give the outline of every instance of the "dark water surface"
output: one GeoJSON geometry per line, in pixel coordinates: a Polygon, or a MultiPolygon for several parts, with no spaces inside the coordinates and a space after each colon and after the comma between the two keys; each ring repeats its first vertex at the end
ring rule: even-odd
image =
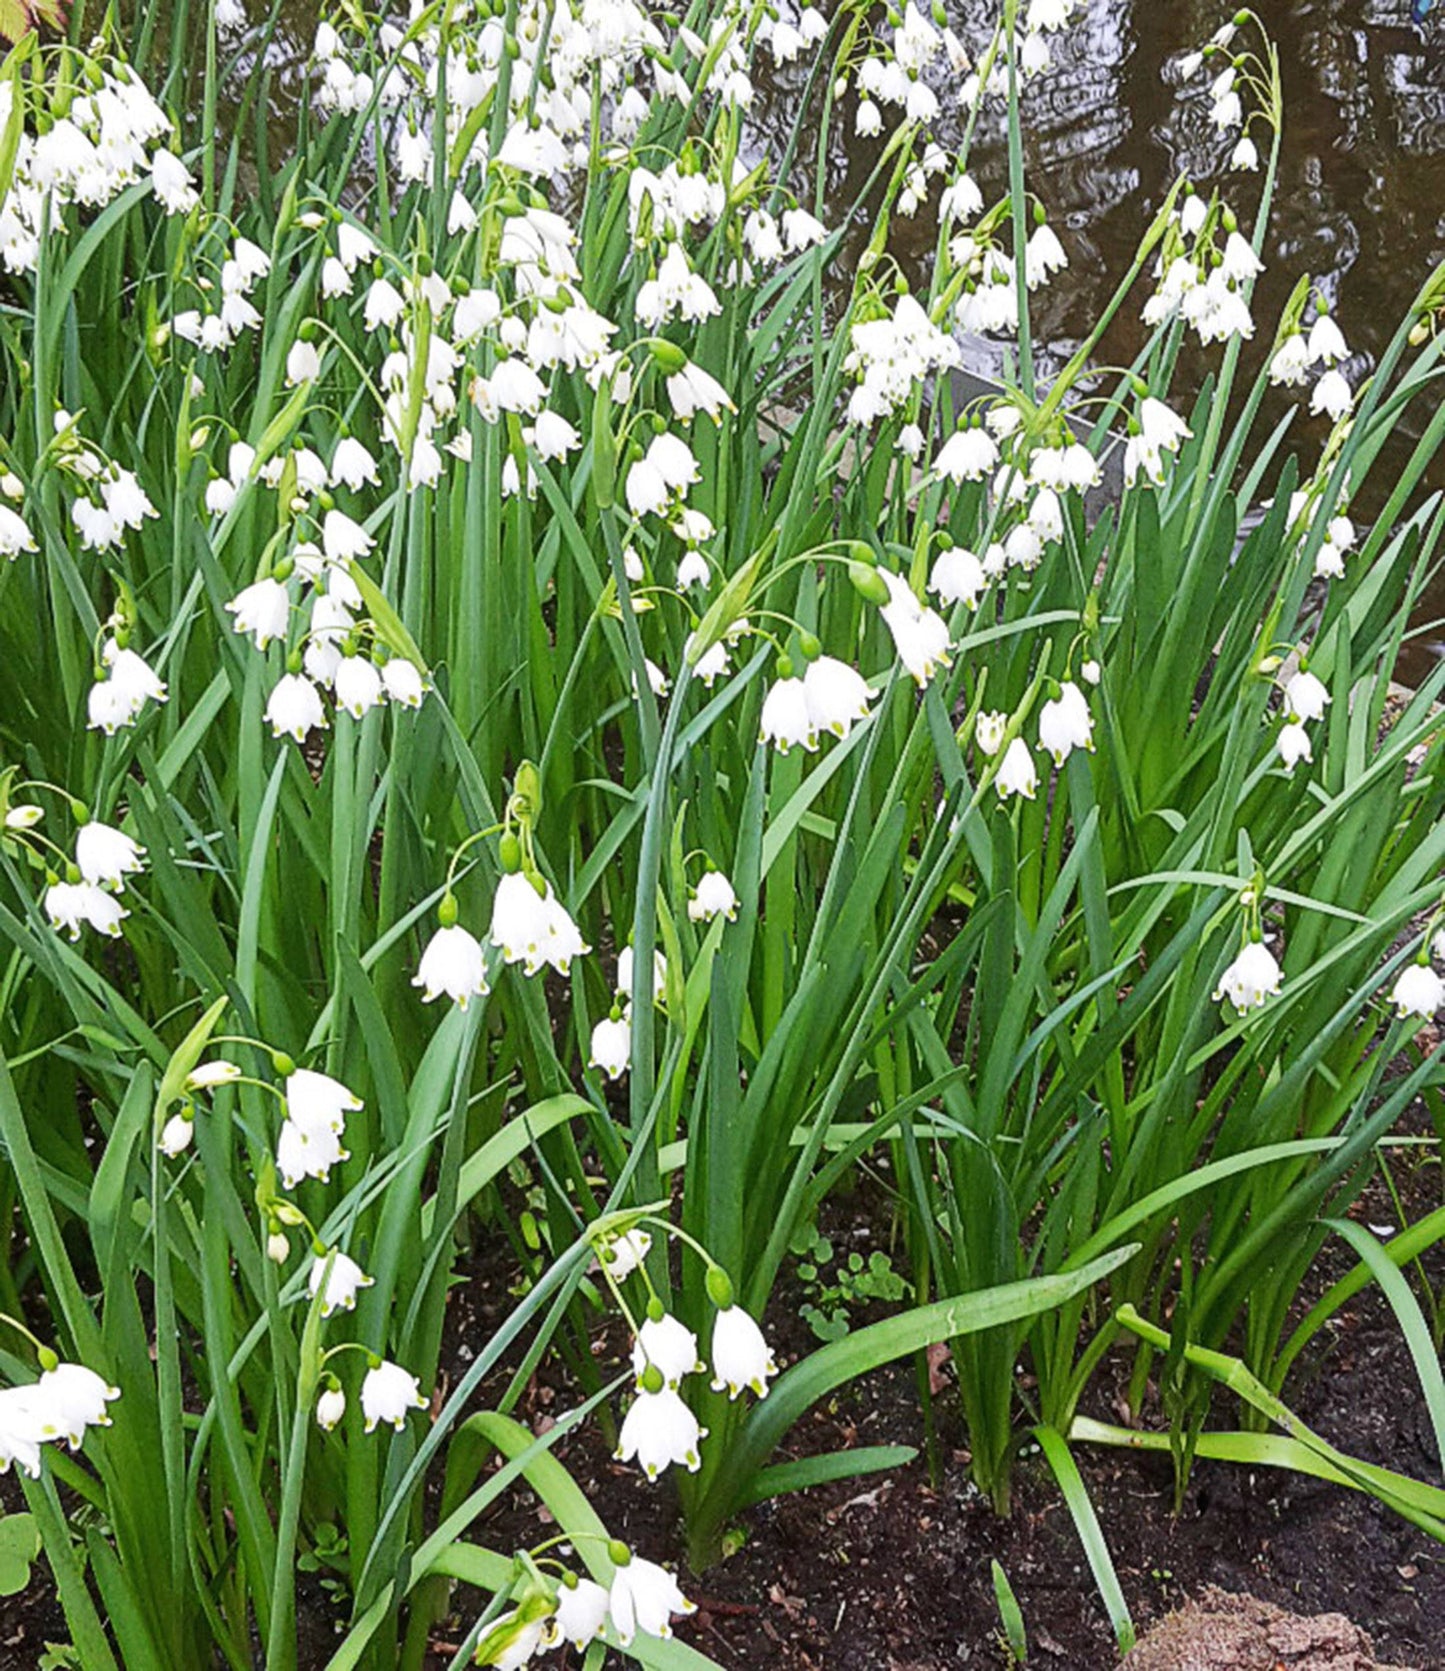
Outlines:
{"type": "MultiPolygon", "coordinates": [[[[1300,273],[1310,272],[1330,301],[1356,355],[1346,369],[1355,385],[1369,373],[1426,276],[1445,256],[1445,3],[1423,27],[1409,22],[1410,0],[1256,0],[1256,9],[1279,47],[1285,90],[1285,136],[1267,262],[1255,299],[1259,336],[1266,340],[1300,273]]],[[[1061,364],[1089,329],[1134,256],[1139,237],[1177,174],[1184,171],[1205,191],[1217,179],[1248,224],[1258,197],[1258,178],[1225,172],[1232,139],[1217,136],[1208,117],[1207,76],[1182,91],[1174,65],[1231,13],[1219,0],[1089,0],[1077,23],[1054,39],[1054,67],[1028,89],[1025,134],[1029,184],[1042,198],[1072,257],[1069,271],[1035,299],[1035,331],[1044,365],[1061,364]]],[[[280,28],[268,55],[276,150],[282,149],[319,10],[316,0],[282,0],[280,28]]],[[[872,144],[854,143],[830,159],[830,190],[840,212],[859,192],[878,153],[872,144]]],[[[980,125],[973,168],[989,200],[1007,188],[1002,125],[980,125]]],[[[946,0],[952,25],[970,48],[986,42],[999,0],[946,0]]],[[[1146,336],[1137,316],[1143,290],[1104,343],[1105,359],[1130,360],[1146,336]]],[[[761,89],[759,123],[791,123],[797,84],[761,89]]],[[[925,262],[933,244],[931,214],[897,231],[900,257],[925,262]]],[[[1324,430],[1301,413],[1294,439],[1305,471],[1313,465],[1324,430]]],[[[1376,468],[1379,482],[1406,456],[1423,419],[1419,411],[1376,468]]],[[[1186,358],[1180,372],[1194,390],[1218,359],[1218,350],[1186,358]]],[[[985,341],[966,348],[972,370],[996,371],[1001,350],[985,341]]],[[[1445,646],[1424,621],[1416,672],[1445,646]]],[[[255,58],[242,48],[226,92],[234,98],[255,58]]],[[[1378,487],[1356,502],[1361,521],[1384,496],[1378,487]]],[[[1426,613],[1445,615],[1445,584],[1426,613]]],[[[1194,391],[1176,387],[1176,405],[1194,391]]]]}

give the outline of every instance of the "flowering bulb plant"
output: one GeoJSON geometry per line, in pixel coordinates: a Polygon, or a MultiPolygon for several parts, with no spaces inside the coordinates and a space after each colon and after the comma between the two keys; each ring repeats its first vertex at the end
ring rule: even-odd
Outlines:
{"type": "Polygon", "coordinates": [[[264,58],[279,24],[214,0],[198,56],[151,25],[19,45],[0,72],[0,251],[16,322],[0,336],[0,928],[5,938],[0,1195],[26,1256],[0,1274],[0,1308],[29,1329],[42,1289],[68,1361],[44,1432],[29,1360],[1,1357],[0,1459],[16,1460],[85,1666],[298,1665],[297,1557],[339,1525],[346,1539],[333,1670],[422,1665],[438,1618],[468,1618],[461,1661],[516,1667],[568,1641],[683,1669],[708,1662],[669,1636],[688,1583],[613,1540],[551,1450],[584,1418],[608,1427],[640,1490],[677,1489],[694,1570],[719,1557],[734,1517],[775,1491],[897,1465],[905,1446],[769,1462],[802,1414],[858,1374],[947,1342],[978,1484],[1002,1507],[1030,1431],[1063,1476],[1097,1365],[1127,1343],[1137,1406],[1161,1347],[1135,1320],[1169,1305],[1191,1342],[1164,1394],[1184,1461],[1209,1414],[1207,1356],[1242,1338],[1248,1372],[1274,1393],[1323,1315],[1288,1331],[1297,1286],[1407,1107],[1442,1078],[1428,1035],[1445,839],[1439,667],[1404,696],[1392,683],[1445,518],[1415,491],[1445,432],[1440,411],[1397,469],[1382,443],[1435,385],[1445,278],[1431,277],[1378,365],[1365,365],[1306,274],[1277,322],[1256,317],[1283,113],[1276,51],[1246,10],[1178,65],[1181,92],[1218,136],[1219,166],[1147,205],[1133,264],[1069,362],[1042,381],[1032,311],[1072,258],[1023,162],[1026,108],[1075,0],[1003,0],[966,38],[916,3],[777,10],[698,0],[682,21],[622,0],[496,0],[337,8],[309,40],[295,150],[255,155],[213,122],[226,65],[264,58]],[[790,1241],[857,1165],[884,1175],[918,1303],[788,1363],[778,1290],[790,1241]],[[448,1296],[507,1237],[524,1265],[516,1303],[457,1360],[448,1296]],[[581,1403],[540,1438],[514,1419],[525,1386],[553,1349],[577,1370],[581,1403]],[[520,1552],[489,1547],[487,1511],[525,1477],[557,1525],[520,1552]],[[994,386],[960,376],[966,334],[990,337],[1005,369],[994,386]],[[81,1559],[61,1512],[62,1486],[99,1510],[81,1559]],[[1204,393],[1179,393],[1184,338],[1214,358],[1204,393]],[[845,145],[867,165],[851,198],[829,190],[845,145]],[[900,257],[902,219],[931,229],[922,266],[900,257]],[[1144,341],[1127,366],[1106,359],[1125,316],[1144,341]],[[1006,156],[1008,188],[990,202],[980,151],[1006,156]],[[199,75],[191,112],[152,96],[199,75]]]}

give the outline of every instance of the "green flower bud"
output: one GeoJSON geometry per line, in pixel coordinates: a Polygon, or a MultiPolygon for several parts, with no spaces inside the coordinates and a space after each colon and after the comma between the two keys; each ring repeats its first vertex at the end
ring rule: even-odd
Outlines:
{"type": "Polygon", "coordinates": [[[724,1310],[734,1305],[735,1297],[733,1285],[726,1271],[719,1265],[714,1264],[709,1267],[705,1279],[706,1291],[711,1302],[719,1309],[724,1310]]]}
{"type": "Polygon", "coordinates": [[[652,1394],[660,1393],[665,1387],[665,1378],[661,1370],[654,1364],[648,1362],[640,1379],[640,1384],[643,1391],[652,1394]]]}
{"type": "Polygon", "coordinates": [[[454,895],[448,890],[439,904],[437,912],[437,919],[440,927],[449,928],[456,925],[459,913],[458,905],[454,895]]]}
{"type": "Polygon", "coordinates": [[[881,606],[888,602],[889,595],[887,587],[874,568],[865,565],[856,561],[850,561],[848,568],[848,576],[855,589],[865,601],[881,606]]]}
{"type": "Polygon", "coordinates": [[[687,356],[683,350],[675,344],[664,341],[656,341],[651,346],[652,358],[662,372],[670,376],[681,372],[687,364],[687,356]]]}
{"type": "Polygon", "coordinates": [[[522,868],[522,851],[520,841],[514,832],[506,831],[502,835],[499,845],[499,864],[504,874],[514,874],[522,868]]]}
{"type": "Polygon", "coordinates": [[[279,1077],[287,1078],[296,1072],[296,1065],[294,1061],[289,1055],[279,1051],[272,1054],[272,1068],[279,1077]]]}

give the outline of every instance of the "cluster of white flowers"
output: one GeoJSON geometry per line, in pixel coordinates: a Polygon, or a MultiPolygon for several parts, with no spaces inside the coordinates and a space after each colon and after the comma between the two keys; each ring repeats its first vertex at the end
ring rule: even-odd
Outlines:
{"type": "Polygon", "coordinates": [[[34,1383],[0,1389],[0,1474],[5,1474],[13,1463],[34,1478],[40,1477],[44,1444],[66,1442],[72,1451],[78,1448],[88,1427],[112,1425],[106,1406],[120,1396],[120,1390],[83,1364],[60,1362],[52,1351],[40,1349],[41,1373],[34,1383]]]}
{"type": "MultiPolygon", "coordinates": [[[[622,1423],[615,1455],[622,1461],[636,1460],[650,1480],[677,1464],[695,1473],[701,1466],[701,1442],[707,1435],[681,1393],[685,1380],[707,1368],[699,1352],[696,1334],[668,1312],[654,1294],[631,1347],[636,1394],[622,1423]]],[[[709,1266],[707,1281],[708,1296],[715,1306],[711,1344],[712,1388],[736,1400],[745,1389],[764,1398],[777,1367],[762,1331],[748,1312],[735,1303],[731,1283],[719,1267],[709,1266]]],[[[633,1270],[640,1270],[650,1244],[613,1239],[603,1245],[600,1265],[613,1288],[633,1270]]]]}
{"type": "Polygon", "coordinates": [[[144,849],[123,831],[89,818],[77,830],[74,863],[67,867],[67,877],[50,879],[44,898],[44,908],[53,927],[67,931],[72,942],[79,939],[82,923],[111,938],[120,936],[120,923],[128,914],[116,897],[125,890],[126,877],[144,870],[144,849]]]}
{"type": "MultiPolygon", "coordinates": [[[[156,197],[170,214],[186,214],[199,202],[187,168],[168,147],[174,126],[132,69],[123,63],[98,64],[94,80],[78,89],[61,77],[50,90],[53,103],[40,123],[33,105],[26,110],[27,123],[20,129],[9,188],[0,199],[0,262],[10,274],[33,273],[39,258],[41,236],[64,225],[72,205],[85,210],[100,209],[131,185],[149,177],[156,197]]],[[[23,84],[17,76],[0,84],[0,132],[10,127],[15,95],[23,84]]]]}
{"type": "Polygon", "coordinates": [[[1317,368],[1321,368],[1311,395],[1310,410],[1315,415],[1323,413],[1337,423],[1353,409],[1354,393],[1339,366],[1350,357],[1344,335],[1320,298],[1315,316],[1307,331],[1298,323],[1285,332],[1270,360],[1269,378],[1276,385],[1301,386],[1317,368]]]}
{"type": "Polygon", "coordinates": [[[610,1628],[621,1646],[630,1645],[638,1631],[664,1639],[672,1635],[671,1618],[696,1612],[666,1568],[636,1555],[627,1545],[614,1541],[607,1548],[614,1569],[608,1587],[563,1568],[554,1581],[528,1560],[529,1578],[526,1592],[485,1631],[477,1645],[474,1663],[501,1671],[519,1671],[539,1653],[569,1644],[581,1655],[610,1628]]]}
{"type": "Polygon", "coordinates": [[[1305,661],[1302,657],[1297,668],[1282,685],[1284,721],[1276,737],[1276,748],[1287,773],[1292,774],[1298,762],[1313,763],[1313,757],[1307,725],[1322,718],[1331,699],[1327,688],[1317,675],[1309,671],[1305,661]]]}

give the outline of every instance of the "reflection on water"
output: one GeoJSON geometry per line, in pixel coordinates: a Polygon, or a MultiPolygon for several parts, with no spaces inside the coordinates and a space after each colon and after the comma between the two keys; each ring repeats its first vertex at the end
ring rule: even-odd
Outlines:
{"type": "MultiPolygon", "coordinates": [[[[1264,338],[1301,272],[1310,271],[1337,310],[1356,356],[1348,369],[1353,382],[1368,374],[1426,275],[1445,257],[1445,7],[1421,29],[1409,24],[1410,0],[1254,0],[1280,50],[1285,84],[1286,129],[1271,240],[1255,306],[1264,338]]],[[[1096,317],[1132,259],[1138,238],[1178,172],[1186,172],[1204,188],[1222,175],[1232,142],[1213,132],[1202,77],[1194,92],[1182,93],[1172,66],[1229,14],[1221,0],[1090,0],[1078,23],[1055,40],[1054,67],[1028,89],[1025,138],[1030,181],[1066,238],[1073,260],[1067,279],[1037,297],[1037,333],[1045,359],[1061,364],[1096,317]]],[[[271,54],[272,106],[282,131],[301,76],[318,9],[317,0],[283,0],[280,27],[271,54]]],[[[828,175],[839,211],[861,190],[878,152],[842,136],[828,175]]],[[[982,123],[975,140],[974,171],[990,198],[1007,189],[1003,123],[982,123]]],[[[951,24],[972,49],[989,38],[999,0],[946,0],[951,24]]],[[[802,79],[791,74],[761,92],[759,123],[790,125],[802,79]]],[[[1104,352],[1115,364],[1132,358],[1145,338],[1134,306],[1120,320],[1104,352]]],[[[921,263],[932,249],[932,229],[922,220],[898,228],[899,257],[921,263]]],[[[1259,189],[1250,177],[1228,176],[1226,191],[1248,219],[1259,189]]],[[[998,350],[980,342],[968,346],[974,370],[996,369],[998,350]]],[[[1303,454],[1312,459],[1320,437],[1305,419],[1299,426],[1303,454]]],[[[1212,362],[1199,355],[1182,369],[1197,384],[1212,362]]],[[[229,84],[233,99],[249,65],[243,49],[229,84]]],[[[956,145],[960,132],[939,135],[956,145]]]]}

